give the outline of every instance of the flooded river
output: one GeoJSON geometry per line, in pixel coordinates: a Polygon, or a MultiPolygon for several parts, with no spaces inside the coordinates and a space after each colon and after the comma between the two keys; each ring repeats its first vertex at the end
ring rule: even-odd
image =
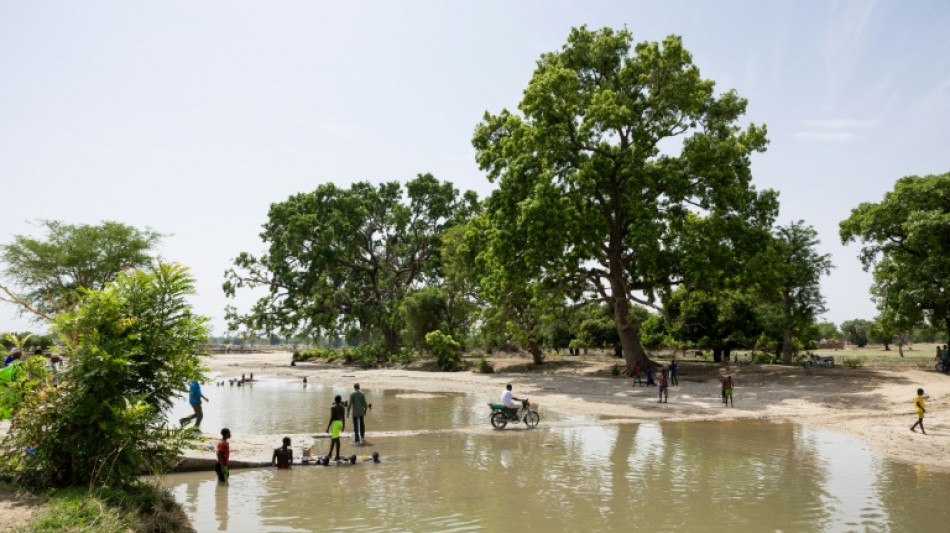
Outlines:
{"type": "MultiPolygon", "coordinates": [[[[371,431],[396,432],[398,436],[368,437],[373,446],[356,448],[344,439],[343,454],[380,452],[384,462],[330,467],[300,466],[288,471],[254,469],[233,471],[229,485],[219,485],[210,472],[171,475],[164,479],[199,531],[604,531],[946,531],[950,508],[944,501],[950,490],[950,475],[884,459],[873,454],[862,441],[836,433],[789,424],[758,422],[599,424],[596,419],[560,418],[555,425],[544,425],[552,414],[543,412],[539,429],[511,428],[497,432],[489,427],[484,399],[465,395],[415,395],[407,390],[368,394],[375,407],[367,424],[371,431]],[[413,431],[438,426],[438,434],[413,431]]],[[[254,433],[310,431],[325,423],[326,397],[346,390],[276,386],[213,395],[206,419],[240,428],[242,421],[273,424],[254,433]],[[251,411],[227,414],[241,395],[254,397],[251,411]],[[312,421],[296,407],[311,399],[321,404],[312,421]],[[294,399],[289,408],[269,407],[269,397],[294,399]]]]}

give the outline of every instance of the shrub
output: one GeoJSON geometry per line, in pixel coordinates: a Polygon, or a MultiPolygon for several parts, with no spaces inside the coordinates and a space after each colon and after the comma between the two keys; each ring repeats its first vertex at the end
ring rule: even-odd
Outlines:
{"type": "Polygon", "coordinates": [[[153,270],[122,273],[101,291],[86,291],[75,309],[56,318],[53,329],[71,341],[65,348],[71,364],[60,374],[58,387],[49,379],[27,379],[28,388],[15,408],[11,429],[2,443],[3,467],[25,482],[40,485],[108,485],[116,487],[132,486],[144,468],[157,473],[165,472],[180,455],[189,437],[182,430],[167,427],[164,415],[174,399],[194,379],[201,379],[198,352],[207,335],[206,318],[193,315],[187,299],[194,291],[194,279],[182,266],[161,264],[153,270]],[[32,457],[22,453],[27,447],[34,450],[32,457]]]}
{"type": "Polygon", "coordinates": [[[621,369],[619,365],[615,364],[611,367],[610,372],[612,376],[617,377],[621,375],[621,369]]]}
{"type": "Polygon", "coordinates": [[[487,361],[483,354],[477,361],[474,368],[474,372],[477,373],[487,374],[494,373],[494,369],[487,361]]]}
{"type": "Polygon", "coordinates": [[[847,357],[842,360],[843,365],[849,368],[858,368],[863,367],[863,360],[857,357],[847,357]]]}
{"type": "Polygon", "coordinates": [[[437,330],[426,334],[426,341],[435,357],[440,370],[445,371],[454,371],[461,365],[461,358],[459,350],[459,344],[450,336],[444,334],[437,330]]]}

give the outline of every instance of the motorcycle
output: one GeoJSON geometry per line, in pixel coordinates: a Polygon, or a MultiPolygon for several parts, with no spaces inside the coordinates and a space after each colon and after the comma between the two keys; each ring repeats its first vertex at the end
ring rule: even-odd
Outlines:
{"type": "Polygon", "coordinates": [[[515,410],[510,410],[498,403],[490,403],[488,404],[492,411],[490,415],[490,419],[492,426],[496,429],[503,429],[509,422],[518,423],[523,421],[529,428],[535,428],[540,421],[540,417],[536,410],[538,406],[532,404],[526,399],[522,401],[522,408],[515,410]]]}
{"type": "Polygon", "coordinates": [[[810,354],[808,359],[805,360],[803,364],[804,368],[809,369],[816,365],[822,367],[829,368],[833,368],[835,365],[834,356],[828,356],[822,357],[814,354],[810,354]]]}

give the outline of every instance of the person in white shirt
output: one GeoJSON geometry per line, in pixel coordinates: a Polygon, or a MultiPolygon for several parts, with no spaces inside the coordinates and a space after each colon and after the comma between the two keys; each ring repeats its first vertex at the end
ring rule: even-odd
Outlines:
{"type": "Polygon", "coordinates": [[[513,401],[522,402],[525,400],[520,399],[513,396],[512,387],[511,383],[506,385],[506,390],[502,393],[501,402],[504,407],[510,411],[516,411],[520,406],[513,403],[513,401]]]}

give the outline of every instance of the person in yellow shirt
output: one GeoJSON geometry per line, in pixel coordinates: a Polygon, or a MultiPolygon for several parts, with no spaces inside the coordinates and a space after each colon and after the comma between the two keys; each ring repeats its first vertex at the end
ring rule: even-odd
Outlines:
{"type": "Polygon", "coordinates": [[[915,409],[919,418],[915,424],[911,426],[910,430],[916,433],[916,428],[919,424],[922,433],[926,435],[926,431],[924,430],[923,421],[926,410],[925,407],[925,403],[923,398],[924,390],[920,387],[917,391],[917,395],[914,402],[915,409]]]}

